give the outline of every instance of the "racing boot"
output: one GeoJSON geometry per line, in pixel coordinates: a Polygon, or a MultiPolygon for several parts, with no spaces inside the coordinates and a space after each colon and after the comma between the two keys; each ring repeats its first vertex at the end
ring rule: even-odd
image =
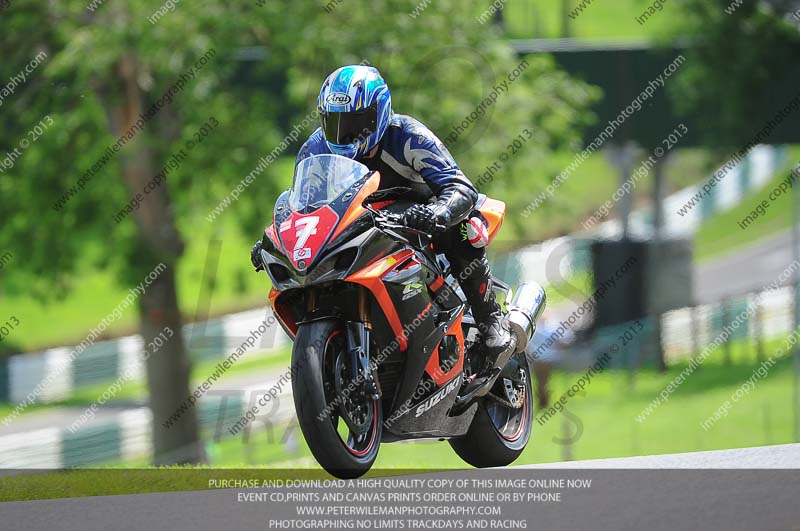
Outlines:
{"type": "Polygon", "coordinates": [[[476,348],[485,360],[477,374],[488,371],[493,367],[499,356],[511,347],[512,338],[509,326],[500,306],[496,299],[490,272],[488,259],[484,250],[481,256],[470,262],[463,268],[456,267],[453,271],[472,309],[472,313],[480,334],[476,348]]]}
{"type": "Polygon", "coordinates": [[[494,366],[502,354],[507,359],[508,351],[513,347],[510,329],[500,306],[496,300],[488,265],[488,261],[484,252],[477,262],[472,261],[472,271],[467,267],[454,273],[472,309],[473,316],[479,331],[479,339],[470,351],[470,360],[473,374],[469,375],[460,390],[454,406],[454,411],[460,412],[468,408],[474,399],[488,392],[503,368],[494,366]]]}

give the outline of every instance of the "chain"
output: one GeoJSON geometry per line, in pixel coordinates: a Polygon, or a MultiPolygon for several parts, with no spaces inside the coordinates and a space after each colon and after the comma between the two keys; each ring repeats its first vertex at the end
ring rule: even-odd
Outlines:
{"type": "Polygon", "coordinates": [[[485,395],[486,397],[507,407],[514,409],[520,409],[523,405],[516,406],[512,403],[490,392],[485,395]]]}

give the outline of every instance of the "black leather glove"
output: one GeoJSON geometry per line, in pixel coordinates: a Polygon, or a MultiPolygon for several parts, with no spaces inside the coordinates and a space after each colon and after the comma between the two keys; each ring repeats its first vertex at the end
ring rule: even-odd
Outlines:
{"type": "Polygon", "coordinates": [[[450,214],[446,206],[435,203],[433,204],[416,204],[406,210],[403,215],[404,224],[409,227],[426,233],[432,235],[442,232],[446,229],[450,214]]]}
{"type": "Polygon", "coordinates": [[[254,267],[256,272],[264,270],[264,265],[260,253],[262,249],[262,240],[258,240],[255,244],[251,250],[251,262],[254,267]]]}
{"type": "Polygon", "coordinates": [[[407,226],[424,232],[433,236],[446,230],[466,218],[474,207],[478,194],[473,188],[456,184],[452,184],[440,190],[435,202],[427,204],[415,204],[404,213],[404,222],[407,226]]]}

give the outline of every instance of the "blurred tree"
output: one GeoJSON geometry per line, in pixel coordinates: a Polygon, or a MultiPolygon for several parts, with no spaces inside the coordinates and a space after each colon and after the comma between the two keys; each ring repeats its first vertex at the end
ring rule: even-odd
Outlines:
{"type": "MultiPolygon", "coordinates": [[[[163,425],[188,397],[190,366],[178,308],[175,271],[185,246],[180,234],[222,198],[280,138],[273,121],[281,104],[258,93],[244,96],[230,85],[238,64],[231,60],[237,48],[259,41],[257,34],[271,31],[267,24],[245,24],[256,7],[234,8],[222,2],[211,2],[196,10],[183,5],[154,18],[159,6],[146,1],[91,3],[71,2],[13,3],[3,15],[2,50],[12,52],[3,64],[0,78],[9,79],[42,50],[48,57],[7,100],[1,112],[11,125],[0,132],[0,143],[9,150],[30,137],[28,131],[46,117],[53,122],[21,155],[12,168],[0,175],[0,209],[4,213],[0,241],[24,257],[25,266],[13,269],[5,282],[22,284],[46,298],[78,288],[80,266],[87,264],[117,270],[121,284],[135,287],[160,262],[167,267],[138,299],[142,336],[147,346],[167,326],[176,333],[147,362],[156,464],[202,461],[196,412],[191,408],[167,429],[163,425]],[[213,118],[224,132],[213,132],[201,142],[193,134],[213,118]],[[145,187],[165,166],[170,168],[165,183],[144,194],[145,187]],[[119,223],[114,217],[139,194],[140,204],[119,223]],[[190,150],[189,140],[200,145],[190,150]]],[[[244,198],[240,208],[229,209],[239,219],[254,222],[255,203],[244,198]]],[[[261,179],[259,189],[278,193],[271,179],[261,179]]],[[[236,249],[243,259],[247,260],[247,249],[236,249]]],[[[277,62],[264,70],[283,67],[277,62]]]]}
{"type": "MultiPolygon", "coordinates": [[[[416,0],[265,2],[232,3],[213,0],[198,6],[180,3],[172,9],[142,0],[119,2],[73,0],[60,2],[13,2],[2,15],[0,80],[8,79],[41,50],[48,58],[0,108],[4,118],[0,146],[10,152],[38,122],[48,116],[53,122],[0,177],[0,245],[14,249],[24,266],[13,269],[3,285],[20,286],[45,298],[80,288],[78,272],[87,264],[118,271],[121,285],[134,286],[161,261],[168,267],[139,299],[142,338],[148,343],[165,327],[182,329],[174,273],[183,251],[183,233],[191,237],[193,224],[209,222],[205,216],[316,106],[316,93],[324,77],[338,65],[366,61],[380,68],[391,85],[396,111],[415,115],[446,140],[457,125],[472,116],[466,131],[448,144],[474,181],[488,165],[501,161],[500,170],[482,184],[482,190],[508,200],[513,211],[543,186],[561,169],[550,160],[552,151],[567,150],[579,140],[579,128],[590,119],[585,109],[597,93],[557,70],[549,57],[516,58],[492,24],[480,25],[475,18],[486,9],[485,2],[444,0],[430,4],[413,18],[416,0]],[[165,183],[143,197],[142,203],[118,224],[113,218],[195,137],[194,133],[212,118],[221,125],[171,168],[165,183]],[[169,92],[172,96],[117,153],[111,147],[169,92]],[[60,208],[58,203],[91,167],[94,173],[60,208]],[[510,145],[526,128],[534,134],[520,149],[510,145]],[[494,103],[476,109],[494,93],[494,103]],[[241,56],[260,57],[265,59],[242,62],[241,56]]],[[[192,408],[167,430],[162,425],[189,395],[189,359],[182,335],[178,333],[147,362],[157,464],[202,461],[196,414],[192,408]]],[[[229,218],[246,227],[262,227],[275,197],[290,178],[269,164],[243,194],[213,222],[220,229],[229,218]]],[[[282,154],[293,155],[314,123],[282,154]]],[[[248,249],[230,249],[235,253],[247,261],[248,249]]],[[[520,216],[509,216],[521,227],[520,216]]]]}
{"type": "Polygon", "coordinates": [[[679,0],[684,15],[673,20],[673,26],[667,38],[671,41],[677,37],[690,46],[685,53],[687,59],[679,74],[668,87],[679,111],[691,115],[704,125],[705,140],[713,147],[737,147],[750,139],[771,117],[770,113],[787,104],[797,91],[794,81],[799,75],[797,59],[800,54],[799,14],[794,14],[799,5],[795,0],[749,1],[738,5],[730,0],[679,0]]]}

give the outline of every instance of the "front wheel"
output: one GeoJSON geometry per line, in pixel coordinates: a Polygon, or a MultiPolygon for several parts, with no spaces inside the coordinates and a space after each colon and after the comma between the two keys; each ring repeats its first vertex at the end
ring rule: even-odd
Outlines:
{"type": "Polygon", "coordinates": [[[511,358],[489,393],[480,399],[477,410],[467,433],[463,436],[449,440],[450,445],[461,458],[472,466],[480,468],[505,466],[516,460],[525,448],[531,436],[533,413],[532,390],[529,367],[524,351],[511,358]]]}
{"type": "Polygon", "coordinates": [[[301,430],[312,453],[321,466],[332,475],[345,479],[359,477],[368,471],[377,457],[382,431],[382,410],[380,401],[364,395],[363,385],[353,385],[342,322],[332,319],[324,319],[300,324],[295,338],[292,356],[292,366],[296,369],[293,381],[293,396],[296,412],[301,430]]]}

